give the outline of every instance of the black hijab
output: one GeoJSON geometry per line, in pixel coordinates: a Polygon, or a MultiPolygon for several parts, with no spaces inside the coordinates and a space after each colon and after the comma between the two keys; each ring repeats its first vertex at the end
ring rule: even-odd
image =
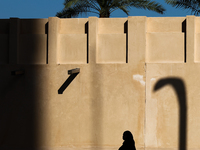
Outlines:
{"type": "Polygon", "coordinates": [[[118,149],[121,150],[136,150],[135,145],[135,141],[134,141],[132,133],[129,131],[125,131],[123,134],[123,141],[124,139],[123,145],[118,149]]]}

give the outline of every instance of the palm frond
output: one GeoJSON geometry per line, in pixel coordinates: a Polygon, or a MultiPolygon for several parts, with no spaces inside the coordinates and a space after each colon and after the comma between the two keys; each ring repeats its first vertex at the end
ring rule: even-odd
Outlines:
{"type": "Polygon", "coordinates": [[[65,5],[64,9],[60,12],[57,13],[56,16],[62,18],[67,18],[76,17],[80,14],[89,12],[98,13],[98,9],[99,9],[92,0],[65,0],[64,5],[65,5]],[[97,12],[93,11],[96,10],[97,10],[97,12]]]}
{"type": "Polygon", "coordinates": [[[178,8],[187,9],[191,10],[191,14],[198,15],[200,14],[200,0],[165,0],[166,3],[172,5],[174,7],[178,8]]]}
{"type": "MultiPolygon", "coordinates": [[[[147,9],[153,11],[163,14],[163,13],[165,10],[161,4],[157,2],[150,0],[65,0],[64,5],[65,6],[63,10],[62,11],[57,13],[56,16],[61,17],[75,17],[82,13],[91,12],[98,13],[100,17],[109,17],[112,12],[118,9],[122,10],[122,11],[128,15],[129,13],[129,9],[132,7],[143,9],[147,9]]],[[[167,0],[169,1],[171,0],[167,0]]]]}
{"type": "Polygon", "coordinates": [[[112,3],[110,3],[110,6],[109,6],[111,10],[111,13],[116,10],[119,9],[121,10],[128,15],[129,15],[129,10],[128,9],[130,8],[129,4],[123,3],[122,2],[124,1],[120,0],[112,0],[112,3]]]}
{"type": "Polygon", "coordinates": [[[90,4],[89,6],[86,2],[85,4],[83,1],[80,3],[76,3],[74,6],[74,4],[70,6],[66,7],[60,12],[57,13],[56,16],[62,18],[68,18],[77,17],[80,13],[84,13],[84,12],[86,13],[90,11],[89,8],[90,8],[90,4]]]}
{"type": "Polygon", "coordinates": [[[130,6],[142,9],[148,9],[146,10],[154,11],[158,13],[163,14],[165,10],[165,8],[159,3],[155,1],[147,0],[136,0],[138,1],[132,0],[128,0],[126,1],[131,1],[130,4],[130,6]]]}

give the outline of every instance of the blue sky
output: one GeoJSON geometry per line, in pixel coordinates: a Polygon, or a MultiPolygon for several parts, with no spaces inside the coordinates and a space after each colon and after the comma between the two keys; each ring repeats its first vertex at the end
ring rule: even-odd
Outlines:
{"type": "MultiPolygon", "coordinates": [[[[25,18],[46,18],[55,16],[56,12],[60,11],[63,8],[63,4],[64,0],[0,0],[0,19],[8,18],[12,17],[25,18]]],[[[175,17],[191,15],[191,12],[188,10],[177,9],[172,7],[164,2],[164,0],[157,0],[157,2],[160,2],[166,9],[166,11],[164,15],[159,14],[151,11],[133,8],[130,11],[130,16],[137,16],[158,17],[175,17]]],[[[112,12],[111,17],[127,17],[127,15],[121,11],[117,11],[113,13],[112,12]]],[[[86,18],[90,16],[94,16],[97,14],[86,14],[88,15],[83,14],[81,17],[86,18]]]]}

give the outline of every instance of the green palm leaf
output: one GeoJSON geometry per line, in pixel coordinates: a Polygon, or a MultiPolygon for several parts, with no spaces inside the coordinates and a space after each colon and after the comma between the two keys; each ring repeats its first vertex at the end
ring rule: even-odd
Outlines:
{"type": "Polygon", "coordinates": [[[68,17],[76,17],[80,14],[84,13],[91,12],[99,14],[100,17],[110,17],[110,14],[114,11],[118,9],[122,10],[122,11],[128,15],[129,15],[129,9],[133,7],[141,9],[145,9],[157,12],[158,13],[163,14],[163,13],[165,10],[161,4],[157,2],[150,0],[65,0],[64,5],[65,6],[64,9],[56,14],[57,17],[65,18],[68,17]]]}
{"type": "Polygon", "coordinates": [[[166,3],[172,5],[174,7],[178,8],[187,9],[191,10],[191,13],[195,15],[199,15],[200,13],[200,0],[165,0],[166,3]]]}

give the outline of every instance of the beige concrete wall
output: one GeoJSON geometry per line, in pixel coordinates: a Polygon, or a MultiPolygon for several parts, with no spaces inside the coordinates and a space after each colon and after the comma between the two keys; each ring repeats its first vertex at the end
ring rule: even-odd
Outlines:
{"type": "Polygon", "coordinates": [[[98,18],[94,17],[74,19],[61,19],[54,17],[46,19],[21,19],[15,18],[0,20],[0,70],[1,74],[0,95],[0,149],[24,149],[61,150],[65,149],[74,150],[88,149],[105,150],[117,150],[123,142],[122,135],[125,130],[130,130],[133,134],[136,144],[137,150],[193,150],[200,149],[199,127],[200,123],[199,115],[199,90],[200,46],[199,42],[200,38],[200,17],[188,16],[187,17],[155,18],[139,17],[117,18],[98,18]],[[59,95],[59,90],[69,77],[68,70],[80,67],[80,72],[68,86],[59,95]],[[24,75],[11,75],[11,72],[18,70],[23,71],[24,75]]]}

